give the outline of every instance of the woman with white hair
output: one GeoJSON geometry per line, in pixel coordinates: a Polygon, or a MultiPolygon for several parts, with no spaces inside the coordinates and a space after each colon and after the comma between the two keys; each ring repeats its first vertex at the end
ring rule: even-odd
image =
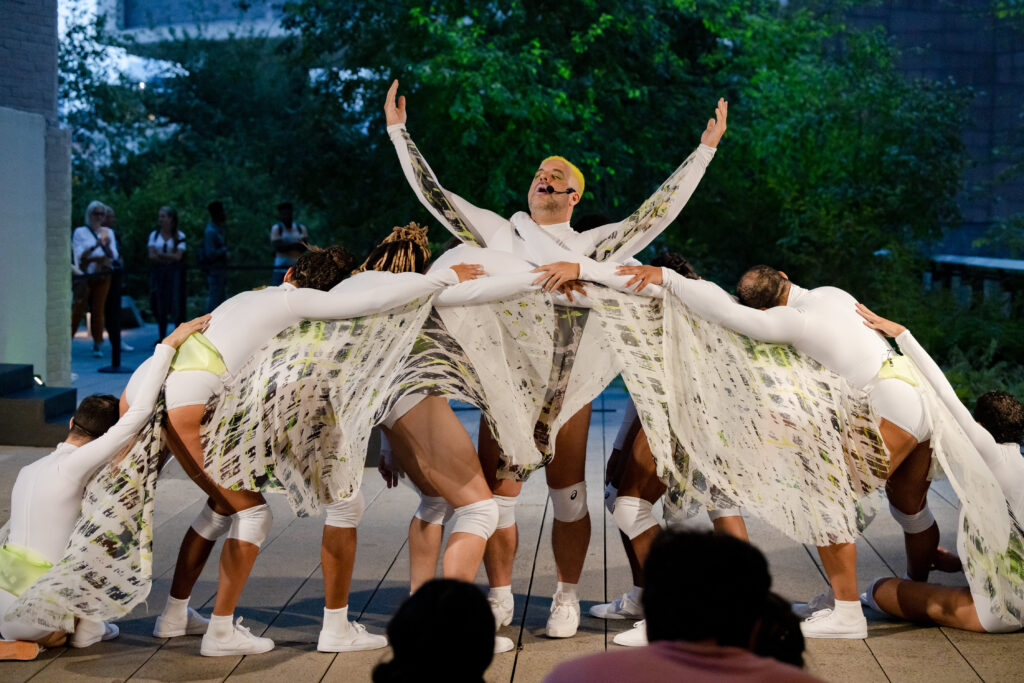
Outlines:
{"type": "Polygon", "coordinates": [[[93,357],[102,357],[101,347],[105,321],[104,311],[111,283],[110,273],[114,262],[120,260],[114,232],[111,228],[102,226],[108,208],[100,201],[91,201],[85,212],[85,225],[75,228],[72,237],[73,263],[84,276],[81,286],[75,288],[75,295],[72,310],[72,337],[77,330],[87,308],[91,311],[90,329],[93,340],[93,357]]]}

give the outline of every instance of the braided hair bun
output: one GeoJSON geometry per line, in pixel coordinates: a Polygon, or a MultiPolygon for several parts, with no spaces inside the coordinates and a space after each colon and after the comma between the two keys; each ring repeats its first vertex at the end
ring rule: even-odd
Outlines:
{"type": "Polygon", "coordinates": [[[353,270],[353,274],[371,270],[397,273],[408,272],[423,273],[432,253],[427,238],[427,228],[414,222],[405,226],[395,226],[390,234],[372,250],[367,258],[359,268],[353,270]]]}

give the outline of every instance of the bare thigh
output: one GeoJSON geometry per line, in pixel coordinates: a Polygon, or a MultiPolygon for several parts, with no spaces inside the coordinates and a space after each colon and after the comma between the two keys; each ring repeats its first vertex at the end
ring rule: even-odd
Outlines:
{"type": "Polygon", "coordinates": [[[654,503],[664,494],[666,487],[657,476],[656,465],[645,433],[641,430],[637,435],[633,442],[632,448],[627,451],[623,468],[621,474],[618,495],[636,497],[654,503]]]}
{"type": "Polygon", "coordinates": [[[559,489],[571,486],[585,479],[587,440],[590,423],[592,405],[588,404],[582,408],[560,428],[556,438],[555,455],[545,468],[548,486],[553,489],[559,489]]]}
{"type": "Polygon", "coordinates": [[[522,482],[512,479],[499,479],[497,475],[501,460],[501,450],[486,420],[482,418],[480,424],[478,436],[478,454],[482,470],[488,485],[495,495],[514,497],[518,496],[522,488],[522,482]]]}
{"type": "Polygon", "coordinates": [[[398,420],[390,431],[400,446],[395,452],[403,469],[418,486],[422,484],[446,499],[452,506],[457,508],[491,498],[491,492],[482,471],[472,440],[444,397],[430,395],[398,420]]]}

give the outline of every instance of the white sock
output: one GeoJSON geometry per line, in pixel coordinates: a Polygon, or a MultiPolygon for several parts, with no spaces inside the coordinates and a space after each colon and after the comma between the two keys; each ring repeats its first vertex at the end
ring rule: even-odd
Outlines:
{"type": "Polygon", "coordinates": [[[845,617],[863,618],[863,610],[859,600],[849,601],[835,600],[835,612],[845,617]]]}
{"type": "Polygon", "coordinates": [[[629,598],[637,603],[640,603],[642,592],[643,591],[642,587],[634,585],[628,593],[629,598]]]}
{"type": "Polygon", "coordinates": [[[347,632],[349,628],[349,623],[347,617],[348,605],[337,609],[328,609],[325,606],[323,628],[329,632],[337,634],[343,634],[347,632]]]}
{"type": "Polygon", "coordinates": [[[181,621],[187,619],[187,610],[189,602],[189,597],[182,599],[178,599],[168,595],[166,604],[163,612],[163,616],[174,621],[181,621]]]}
{"type": "Polygon", "coordinates": [[[489,590],[489,596],[498,599],[512,598],[512,590],[510,584],[505,586],[492,586],[489,590]]]}
{"type": "Polygon", "coordinates": [[[234,632],[233,618],[233,614],[224,616],[212,614],[208,626],[208,632],[218,639],[224,639],[230,636],[234,632]]]}
{"type": "Polygon", "coordinates": [[[573,583],[564,583],[558,580],[556,589],[556,593],[562,593],[565,597],[576,598],[576,592],[577,584],[573,583]]]}

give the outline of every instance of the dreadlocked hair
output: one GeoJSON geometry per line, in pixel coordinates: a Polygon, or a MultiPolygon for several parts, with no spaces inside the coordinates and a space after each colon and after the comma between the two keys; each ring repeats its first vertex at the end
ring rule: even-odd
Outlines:
{"type": "Polygon", "coordinates": [[[1015,396],[1003,391],[994,391],[981,395],[976,402],[973,416],[994,438],[998,444],[1009,443],[1020,444],[1024,438],[1024,406],[1015,396]]]}
{"type": "Polygon", "coordinates": [[[666,267],[678,273],[688,279],[700,279],[696,271],[690,262],[684,256],[677,252],[665,250],[652,260],[650,265],[657,267],[666,267]]]}
{"type": "Polygon", "coordinates": [[[326,291],[332,288],[344,279],[354,263],[354,257],[344,248],[336,245],[323,248],[309,245],[308,250],[300,255],[292,267],[292,274],[290,282],[297,287],[304,287],[326,291]]]}
{"type": "Polygon", "coordinates": [[[776,269],[766,265],[758,265],[749,269],[740,279],[737,285],[737,293],[740,303],[746,306],[759,309],[764,309],[778,306],[786,289],[788,280],[776,269]]]}
{"type": "Polygon", "coordinates": [[[405,226],[395,226],[390,234],[372,250],[364,263],[358,268],[352,271],[353,275],[369,270],[397,273],[410,272],[423,273],[431,254],[427,238],[427,228],[413,222],[405,226]]]}

